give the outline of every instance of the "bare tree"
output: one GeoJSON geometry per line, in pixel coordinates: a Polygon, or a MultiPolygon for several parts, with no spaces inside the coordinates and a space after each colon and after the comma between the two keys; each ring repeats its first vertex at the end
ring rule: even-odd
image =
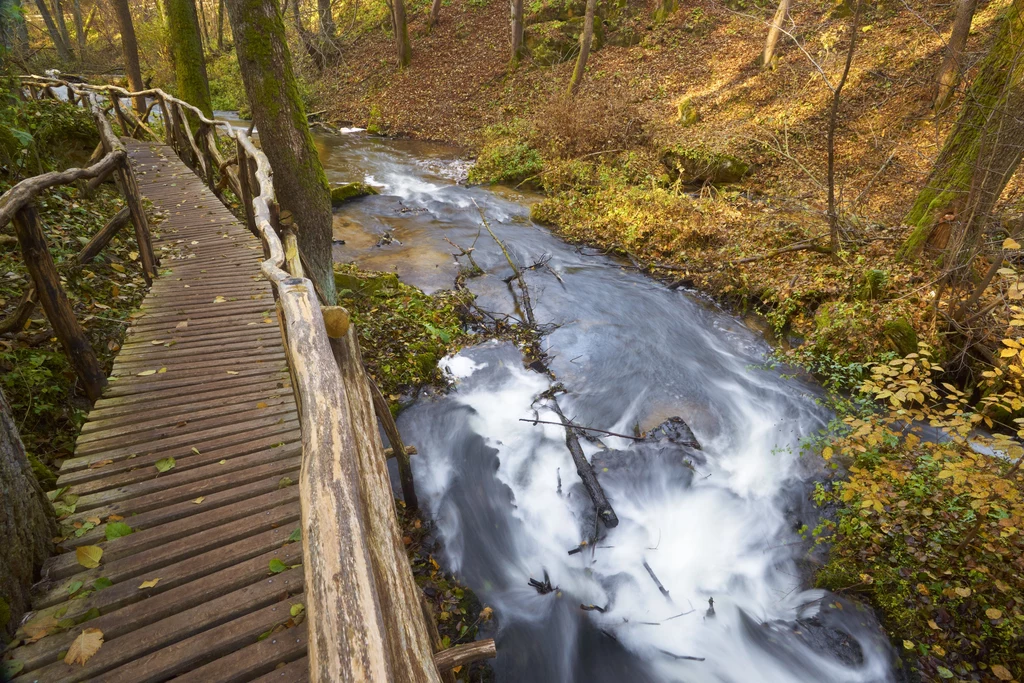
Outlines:
{"type": "Polygon", "coordinates": [[[830,233],[831,250],[833,254],[838,253],[840,246],[841,227],[835,195],[835,132],[837,127],[841,93],[847,80],[852,63],[855,49],[860,17],[864,0],[858,0],[851,24],[850,31],[849,45],[843,72],[837,85],[834,89],[830,113],[827,140],[828,175],[827,184],[828,207],[827,211],[830,233]]]}
{"type": "Polygon", "coordinates": [[[400,69],[404,68],[411,63],[411,47],[409,37],[406,13],[406,9],[404,0],[387,0],[391,15],[393,28],[396,44],[397,62],[400,69]]]}
{"type": "Polygon", "coordinates": [[[575,94],[582,80],[592,43],[594,30],[594,19],[596,11],[596,0],[587,0],[585,14],[583,31],[580,37],[580,50],[568,90],[570,95],[575,94]]]}
{"type": "Polygon", "coordinates": [[[224,15],[225,9],[224,4],[224,0],[218,0],[217,21],[217,46],[218,52],[223,52],[225,48],[224,39],[224,15]]]}
{"type": "Polygon", "coordinates": [[[333,40],[336,35],[336,25],[333,17],[332,4],[331,0],[318,0],[318,9],[319,31],[322,40],[333,40]]]}
{"type": "Polygon", "coordinates": [[[47,4],[46,0],[35,0],[48,33],[55,47],[59,58],[63,61],[70,61],[72,57],[69,46],[65,41],[60,32],[52,14],[47,4]]]}
{"type": "Polygon", "coordinates": [[[54,7],[53,16],[56,22],[57,27],[65,45],[67,46],[70,53],[71,42],[67,27],[66,25],[62,0],[53,0],[54,7]]]}
{"type": "Polygon", "coordinates": [[[72,0],[72,15],[75,26],[75,31],[79,57],[84,59],[86,41],[85,40],[85,32],[80,0],[72,0]]]}
{"type": "Polygon", "coordinates": [[[512,22],[512,58],[513,62],[517,61],[521,55],[524,43],[524,0],[511,0],[512,22]]]}
{"type": "Polygon", "coordinates": [[[304,265],[325,303],[333,304],[336,299],[332,259],[332,217],[329,185],[307,124],[307,117],[293,70],[283,22],[276,0],[226,0],[237,56],[254,121],[259,128],[261,145],[274,170],[273,181],[281,210],[291,212],[304,265]]]}
{"type": "Polygon", "coordinates": [[[791,0],[781,0],[773,19],[772,26],[770,27],[762,57],[762,64],[766,67],[770,65],[774,56],[780,34],[791,5],[791,0]]]}
{"type": "MultiPolygon", "coordinates": [[[[112,0],[112,4],[116,14],[120,33],[126,74],[128,78],[129,86],[132,91],[140,91],[144,89],[140,66],[137,42],[133,21],[128,0],[112,0]]],[[[145,107],[145,99],[137,96],[134,100],[135,110],[141,113],[145,107]]]]}
{"type": "Polygon", "coordinates": [[[441,0],[432,0],[431,8],[428,20],[428,30],[433,28],[438,23],[441,7],[441,0]]]}
{"type": "Polygon", "coordinates": [[[956,13],[950,37],[946,46],[944,59],[936,78],[936,91],[934,99],[934,107],[937,114],[945,109],[949,102],[962,73],[965,69],[964,59],[964,52],[977,5],[978,0],[958,0],[956,13]]]}

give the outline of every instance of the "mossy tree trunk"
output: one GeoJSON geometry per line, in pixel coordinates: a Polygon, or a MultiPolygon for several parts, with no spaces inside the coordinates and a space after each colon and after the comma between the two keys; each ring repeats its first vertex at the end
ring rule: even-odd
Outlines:
{"type": "Polygon", "coordinates": [[[397,62],[400,69],[407,67],[411,62],[411,46],[409,37],[405,3],[404,0],[389,0],[393,29],[395,37],[397,62]]]}
{"type": "Polygon", "coordinates": [[[61,60],[66,62],[71,60],[71,54],[69,48],[60,33],[48,6],[46,0],[35,0],[48,33],[56,49],[58,56],[61,60]]]}
{"type": "Polygon", "coordinates": [[[51,551],[53,538],[57,532],[51,506],[33,473],[7,402],[0,391],[0,536],[3,540],[3,550],[0,554],[0,640],[9,639],[18,625],[22,615],[30,606],[30,588],[40,567],[51,551]]]}
{"type": "Polygon", "coordinates": [[[304,265],[326,303],[333,304],[335,300],[332,257],[332,218],[329,186],[309,129],[305,110],[293,71],[283,21],[276,0],[226,0],[238,60],[254,121],[260,133],[260,141],[274,171],[274,185],[282,210],[291,212],[304,265]]]}
{"type": "Polygon", "coordinates": [[[957,258],[973,245],[983,230],[998,199],[1021,160],[1024,139],[1024,0],[1015,0],[1002,18],[1000,32],[967,91],[961,112],[942,149],[924,188],[920,192],[905,220],[914,230],[901,249],[901,256],[915,256],[927,243],[957,258]]]}
{"type": "Polygon", "coordinates": [[[769,30],[765,46],[762,57],[762,64],[766,67],[770,65],[775,54],[779,37],[782,33],[782,29],[789,12],[791,0],[781,0],[773,19],[772,24],[769,30]]]}
{"type": "Polygon", "coordinates": [[[958,0],[956,13],[950,37],[946,47],[944,59],[936,77],[936,92],[934,100],[934,107],[937,112],[941,112],[948,105],[962,72],[966,67],[963,60],[966,45],[978,0],[958,0]]]}
{"type": "Polygon", "coordinates": [[[585,12],[584,25],[580,40],[580,50],[568,90],[569,94],[572,95],[577,91],[579,86],[582,81],[593,39],[594,27],[594,21],[596,10],[596,0],[587,0],[585,12]]]}
{"type": "Polygon", "coordinates": [[[177,90],[177,96],[197,107],[208,117],[212,116],[212,108],[210,91],[195,0],[165,0],[165,8],[170,46],[174,67],[177,90]]]}
{"type": "Polygon", "coordinates": [[[512,61],[517,62],[520,57],[523,50],[524,42],[524,0],[511,0],[512,26],[512,61]]]}
{"type": "MultiPolygon", "coordinates": [[[[130,89],[137,92],[145,89],[141,74],[137,42],[133,21],[128,0],[113,0],[112,2],[117,18],[121,39],[126,72],[130,89]]],[[[145,108],[145,101],[143,97],[134,98],[134,108],[141,113],[145,108]]]]}

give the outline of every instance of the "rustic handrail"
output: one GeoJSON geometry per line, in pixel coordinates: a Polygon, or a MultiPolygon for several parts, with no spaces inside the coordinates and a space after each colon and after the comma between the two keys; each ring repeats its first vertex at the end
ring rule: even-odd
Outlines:
{"type": "MultiPolygon", "coordinates": [[[[310,678],[313,682],[355,681],[413,683],[441,683],[438,662],[447,669],[453,666],[442,655],[437,658],[402,541],[370,391],[354,329],[336,307],[321,308],[314,283],[303,275],[295,225],[282,225],[269,160],[244,131],[224,121],[207,118],[199,109],[156,88],[132,93],[115,85],[95,86],[33,76],[22,78],[29,87],[67,87],[70,98],[86,101],[89,95],[111,98],[154,97],[139,121],[144,124],[157,101],[161,108],[166,143],[219,195],[226,184],[240,200],[248,228],[260,238],[265,252],[260,271],[272,285],[300,418],[303,448],[300,483],[310,678]],[[217,148],[217,132],[235,141],[235,158],[225,160],[217,148]],[[193,135],[189,119],[196,122],[198,131],[193,135]]],[[[111,106],[126,134],[130,134],[124,113],[116,103],[111,106]]],[[[478,659],[494,655],[493,642],[480,648],[478,659]]]]}

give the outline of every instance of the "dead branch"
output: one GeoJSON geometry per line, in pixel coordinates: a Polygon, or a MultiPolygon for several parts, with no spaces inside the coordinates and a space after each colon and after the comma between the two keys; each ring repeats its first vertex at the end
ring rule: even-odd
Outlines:
{"type": "Polygon", "coordinates": [[[529,291],[521,270],[514,261],[506,246],[495,234],[491,228],[482,209],[477,205],[474,199],[474,204],[477,208],[482,220],[483,225],[502,251],[507,261],[514,272],[520,288],[525,316],[530,327],[536,328],[536,323],[529,294],[529,291]]]}
{"type": "Polygon", "coordinates": [[[561,423],[536,419],[532,419],[520,418],[519,421],[535,424],[544,424],[560,426],[567,424],[574,429],[589,431],[605,434],[611,436],[638,441],[642,439],[639,437],[622,434],[601,429],[582,426],[570,421],[566,423],[561,423]]]}
{"type": "Polygon", "coordinates": [[[618,525],[618,519],[605,494],[590,463],[583,452],[574,426],[565,416],[558,405],[556,400],[552,397],[551,399],[553,410],[557,413],[566,432],[566,444],[573,458],[579,476],[594,504],[598,519],[602,521],[607,528],[612,528],[618,525]]]}

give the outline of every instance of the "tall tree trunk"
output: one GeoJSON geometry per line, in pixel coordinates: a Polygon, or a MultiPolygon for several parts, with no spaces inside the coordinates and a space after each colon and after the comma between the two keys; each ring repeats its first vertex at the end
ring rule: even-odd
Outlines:
{"type": "Polygon", "coordinates": [[[947,247],[959,249],[971,243],[984,227],[995,204],[1021,160],[1024,127],[1024,0],[1015,0],[1002,18],[1000,30],[976,77],[967,90],[964,104],[952,131],[947,138],[929,177],[904,221],[915,229],[901,249],[902,257],[914,256],[925,244],[948,251],[947,247]]]}
{"type": "Polygon", "coordinates": [[[524,0],[511,0],[512,26],[512,61],[515,62],[519,59],[523,50],[524,42],[524,0]]]}
{"type": "MultiPolygon", "coordinates": [[[[138,92],[144,89],[140,66],[137,41],[128,0],[111,0],[117,17],[121,41],[126,74],[128,78],[130,90],[138,92]]],[[[142,113],[145,108],[145,99],[137,96],[134,100],[134,106],[137,112],[142,113]]]]}
{"type": "Polygon", "coordinates": [[[596,0],[587,0],[583,31],[580,38],[580,51],[569,86],[568,91],[570,95],[575,94],[583,78],[584,72],[589,55],[593,38],[594,28],[594,18],[596,10],[596,0]]]}
{"type": "Polygon", "coordinates": [[[781,33],[783,25],[789,12],[791,0],[781,0],[773,19],[772,25],[769,30],[764,51],[762,57],[762,64],[766,67],[770,65],[775,53],[779,37],[781,33]]]}
{"type": "Polygon", "coordinates": [[[217,44],[218,52],[223,52],[225,48],[224,39],[224,14],[225,10],[224,5],[224,0],[219,0],[218,4],[217,19],[217,44]]]}
{"type": "Polygon", "coordinates": [[[441,6],[441,0],[432,0],[431,8],[428,20],[428,30],[432,29],[439,21],[441,6]]]}
{"type": "Polygon", "coordinates": [[[72,15],[74,20],[76,40],[80,59],[84,58],[85,50],[85,32],[80,0],[72,0],[72,15]]]}
{"type": "Polygon", "coordinates": [[[318,0],[318,9],[319,31],[321,39],[332,40],[336,34],[336,26],[333,17],[331,0],[318,0]]]}
{"type": "Polygon", "coordinates": [[[407,67],[411,61],[411,48],[408,30],[406,11],[404,0],[389,0],[391,13],[393,30],[395,34],[397,62],[400,69],[407,67]]]}
{"type": "Polygon", "coordinates": [[[70,53],[71,46],[71,42],[68,30],[66,25],[62,0],[53,0],[54,6],[54,10],[53,15],[56,21],[57,26],[64,43],[68,48],[70,53]]]}
{"type": "Polygon", "coordinates": [[[210,45],[210,40],[208,22],[206,12],[205,4],[204,0],[196,0],[197,4],[197,12],[202,30],[202,37],[204,45],[207,51],[212,51],[210,45]]]}
{"type": "Polygon", "coordinates": [[[68,45],[64,40],[45,0],[35,0],[37,6],[39,10],[52,42],[53,42],[59,57],[62,61],[70,61],[72,57],[68,45]]]}
{"type": "Polygon", "coordinates": [[[934,100],[934,108],[937,114],[944,110],[947,106],[963,71],[967,68],[964,62],[964,52],[969,35],[978,0],[958,0],[956,13],[950,37],[946,47],[944,59],[936,78],[936,92],[934,100]]]}
{"type": "Polygon", "coordinates": [[[260,142],[274,170],[273,181],[282,210],[290,211],[297,229],[298,240],[304,262],[321,295],[331,304],[336,300],[332,256],[332,216],[329,186],[308,126],[304,107],[293,71],[282,18],[274,0],[226,0],[238,60],[254,121],[260,132],[260,142]]]}
{"type": "Polygon", "coordinates": [[[170,44],[174,66],[178,97],[197,107],[208,117],[212,116],[212,105],[198,19],[194,0],[165,0],[165,9],[167,16],[170,44]]]}
{"type": "Polygon", "coordinates": [[[0,536],[3,540],[3,550],[0,554],[0,642],[9,639],[18,626],[22,615],[30,608],[30,588],[40,567],[52,550],[52,539],[57,532],[52,509],[35,476],[28,460],[9,406],[5,397],[0,392],[0,536]]]}

